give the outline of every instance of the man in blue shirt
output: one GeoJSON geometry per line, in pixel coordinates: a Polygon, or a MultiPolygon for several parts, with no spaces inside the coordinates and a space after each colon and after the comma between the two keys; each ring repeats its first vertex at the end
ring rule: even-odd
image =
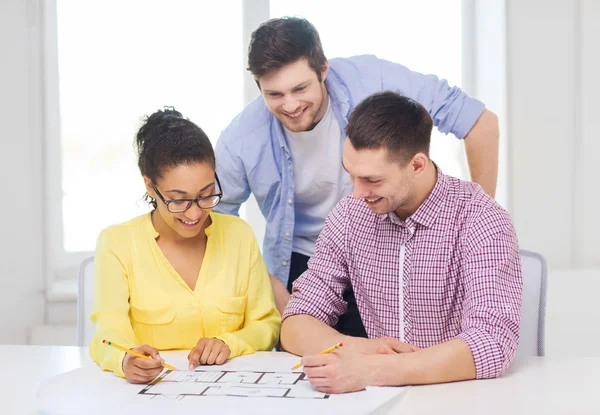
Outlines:
{"type": "MultiPolygon", "coordinates": [[[[248,55],[248,69],[253,75],[262,95],[249,104],[221,134],[216,147],[217,171],[225,193],[217,209],[222,212],[237,215],[241,204],[253,193],[266,220],[263,254],[270,274],[278,307],[281,312],[287,303],[293,282],[306,268],[327,215],[340,199],[352,192],[352,184],[341,163],[345,130],[350,112],[364,98],[377,91],[390,90],[415,99],[427,109],[439,130],[464,139],[471,176],[492,197],[495,192],[498,162],[498,119],[478,101],[433,75],[425,75],[411,71],[404,66],[369,55],[326,60],[318,33],[312,24],[301,18],[276,18],[263,23],[253,32],[248,55]]],[[[339,321],[337,329],[347,335],[366,336],[351,289],[344,297],[348,304],[348,311],[339,321]]]]}

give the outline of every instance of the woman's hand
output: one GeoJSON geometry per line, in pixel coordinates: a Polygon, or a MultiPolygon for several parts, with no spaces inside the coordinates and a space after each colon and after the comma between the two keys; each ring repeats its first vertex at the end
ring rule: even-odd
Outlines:
{"type": "Polygon", "coordinates": [[[213,338],[201,338],[195,347],[188,355],[189,366],[189,370],[193,370],[200,364],[206,364],[211,365],[215,364],[220,365],[226,362],[231,353],[229,347],[221,340],[213,338]]]}
{"type": "Polygon", "coordinates": [[[157,349],[148,345],[143,345],[132,349],[132,350],[153,358],[155,360],[148,360],[126,353],[122,365],[126,379],[131,383],[136,384],[145,384],[149,383],[157,377],[161,373],[163,369],[162,365],[165,361],[161,358],[157,349]]]}

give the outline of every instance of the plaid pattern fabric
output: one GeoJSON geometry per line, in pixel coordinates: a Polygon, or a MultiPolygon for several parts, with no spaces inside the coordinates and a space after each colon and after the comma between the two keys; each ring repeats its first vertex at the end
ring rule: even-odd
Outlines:
{"type": "Polygon", "coordinates": [[[415,213],[402,222],[395,214],[379,215],[372,212],[363,200],[350,197],[341,200],[328,217],[307,270],[293,285],[293,293],[283,317],[299,314],[309,314],[333,327],[347,307],[341,296],[345,288],[352,284],[363,323],[370,338],[393,337],[423,348],[458,338],[466,342],[473,354],[478,379],[498,376],[508,367],[514,356],[518,343],[522,288],[521,267],[517,239],[509,214],[475,184],[444,175],[438,167],[438,180],[430,195],[415,213]]]}

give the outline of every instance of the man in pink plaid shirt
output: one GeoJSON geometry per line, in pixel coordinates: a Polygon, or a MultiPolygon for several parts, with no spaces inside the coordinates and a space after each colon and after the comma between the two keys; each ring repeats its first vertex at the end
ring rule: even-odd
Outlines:
{"type": "Polygon", "coordinates": [[[509,367],[518,345],[522,290],[521,266],[517,240],[509,214],[477,185],[445,175],[429,158],[432,119],[426,110],[415,101],[392,92],[380,92],[366,98],[352,111],[346,131],[343,164],[354,184],[354,194],[341,200],[328,216],[307,271],[294,283],[292,296],[283,316],[281,343],[285,350],[303,356],[302,363],[309,380],[319,391],[333,393],[356,391],[370,385],[402,385],[437,383],[499,376],[509,367]],[[353,287],[368,339],[344,336],[332,328],[347,308],[342,294],[349,285],[353,287]],[[337,353],[317,354],[340,341],[344,345],[337,353]]]}

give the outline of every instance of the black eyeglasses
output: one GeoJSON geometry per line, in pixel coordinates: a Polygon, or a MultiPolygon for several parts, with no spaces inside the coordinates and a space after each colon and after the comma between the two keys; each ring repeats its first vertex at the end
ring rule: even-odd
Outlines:
{"type": "Polygon", "coordinates": [[[189,209],[194,202],[200,209],[210,209],[215,207],[220,201],[223,195],[222,189],[217,175],[215,172],[215,177],[219,192],[210,196],[200,197],[193,199],[183,199],[165,200],[165,199],[153,183],[151,183],[153,189],[162,202],[165,204],[169,212],[174,213],[179,213],[184,212],[189,209]]]}

